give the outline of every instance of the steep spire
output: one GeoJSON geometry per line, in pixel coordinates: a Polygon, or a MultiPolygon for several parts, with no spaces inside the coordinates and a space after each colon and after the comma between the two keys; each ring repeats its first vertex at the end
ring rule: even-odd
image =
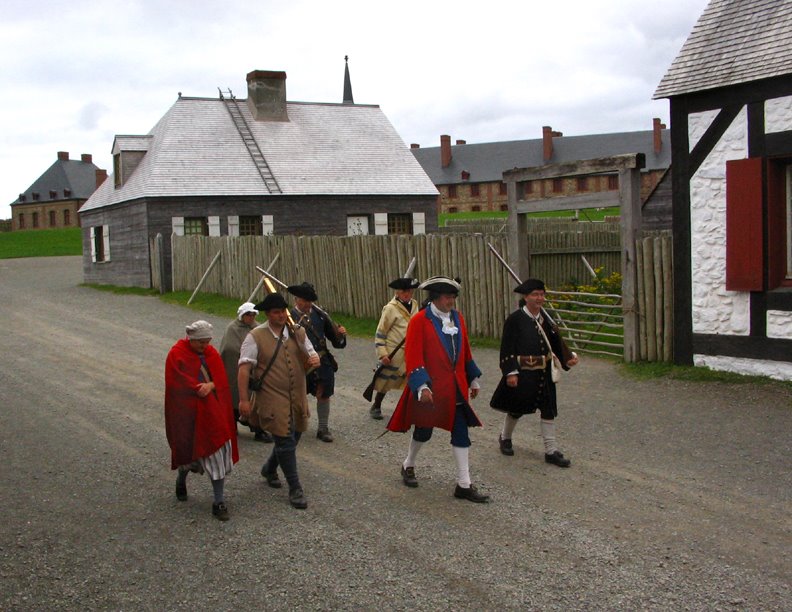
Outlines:
{"type": "Polygon", "coordinates": [[[348,56],[345,56],[345,72],[344,79],[343,104],[354,104],[354,103],[348,65],[348,56]]]}

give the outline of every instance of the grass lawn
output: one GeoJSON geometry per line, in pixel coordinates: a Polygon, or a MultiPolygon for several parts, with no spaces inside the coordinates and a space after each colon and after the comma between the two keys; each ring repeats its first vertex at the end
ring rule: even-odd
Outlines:
{"type": "Polygon", "coordinates": [[[32,230],[5,232],[0,233],[0,259],[15,258],[78,255],[82,255],[82,247],[81,228],[64,228],[40,230],[32,230]]]}
{"type": "MultiPolygon", "coordinates": [[[[508,216],[508,212],[504,211],[481,211],[477,212],[441,213],[438,216],[438,222],[441,227],[445,226],[448,220],[469,220],[474,221],[499,220],[504,221],[508,216]]],[[[617,217],[621,214],[619,207],[611,207],[600,209],[587,209],[579,211],[579,219],[582,221],[588,221],[597,222],[602,221],[607,217],[617,217]]],[[[551,211],[553,212],[531,213],[526,214],[530,218],[574,218],[576,211],[551,211]]]]}

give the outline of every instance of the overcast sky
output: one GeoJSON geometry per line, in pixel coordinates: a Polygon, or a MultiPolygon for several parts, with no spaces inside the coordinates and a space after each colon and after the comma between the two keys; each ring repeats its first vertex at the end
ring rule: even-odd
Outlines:
{"type": "Polygon", "coordinates": [[[289,101],[342,102],[344,58],[348,54],[355,103],[379,104],[407,145],[438,146],[441,133],[471,143],[540,138],[543,124],[570,135],[651,129],[653,116],[668,122],[668,100],[651,101],[655,89],[704,8],[708,0],[553,0],[357,1],[273,0],[4,0],[0,6],[0,63],[5,92],[0,101],[3,145],[0,149],[0,218],[10,218],[10,203],[55,161],[57,151],[69,151],[73,160],[88,152],[99,167],[113,169],[110,155],[114,134],[146,134],[183,92],[186,96],[216,97],[219,87],[246,98],[246,74],[253,69],[286,71],[289,101]]]}

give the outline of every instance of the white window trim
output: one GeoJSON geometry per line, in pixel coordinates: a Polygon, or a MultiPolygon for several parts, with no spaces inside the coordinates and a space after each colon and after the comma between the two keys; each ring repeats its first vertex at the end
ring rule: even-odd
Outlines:
{"type": "Polygon", "coordinates": [[[103,225],[103,239],[104,255],[103,262],[107,262],[111,261],[110,250],[109,225],[103,225]]]}
{"type": "Polygon", "coordinates": [[[89,237],[91,252],[91,259],[93,263],[104,263],[110,261],[110,250],[109,225],[105,225],[98,226],[91,226],[89,229],[89,237]],[[96,243],[95,245],[96,233],[96,227],[102,227],[102,235],[104,255],[103,260],[97,260],[96,243]]]}
{"type": "Polygon", "coordinates": [[[95,227],[91,226],[89,229],[89,238],[91,253],[91,259],[93,263],[96,263],[96,259],[95,236],[95,227]]]}

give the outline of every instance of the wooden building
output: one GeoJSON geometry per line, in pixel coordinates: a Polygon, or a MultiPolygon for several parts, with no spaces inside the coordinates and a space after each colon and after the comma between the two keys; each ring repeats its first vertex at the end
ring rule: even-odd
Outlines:
{"type": "Polygon", "coordinates": [[[437,230],[436,189],[378,106],[352,103],[347,70],[345,77],[345,103],[286,102],[286,72],[254,71],[247,74],[248,98],[236,99],[230,92],[215,98],[180,97],[147,135],[116,135],[112,151],[114,161],[113,176],[81,207],[85,281],[145,287],[151,286],[149,243],[158,233],[164,236],[165,287],[170,288],[170,235],[356,234],[421,233],[437,230]]]}
{"type": "Polygon", "coordinates": [[[792,380],[792,0],[711,0],[679,53],[658,86],[654,98],[669,98],[673,165],[673,193],[675,362],[792,380]]]}
{"type": "MultiPolygon", "coordinates": [[[[414,143],[410,149],[439,190],[438,211],[444,213],[475,211],[508,211],[508,198],[503,173],[512,169],[571,163],[583,160],[628,154],[643,154],[647,163],[641,175],[641,197],[647,229],[671,229],[670,170],[671,160],[670,131],[655,117],[652,130],[622,133],[567,136],[545,125],[541,139],[470,144],[460,139],[453,146],[449,135],[440,136],[440,147],[423,148],[414,143]]],[[[526,186],[525,201],[538,201],[552,198],[611,191],[618,200],[618,173],[607,173],[595,176],[567,176],[529,182],[526,186]]]]}
{"type": "Polygon", "coordinates": [[[71,160],[68,152],[57,152],[57,160],[27,189],[11,204],[12,216],[12,230],[46,229],[79,226],[78,210],[107,176],[106,171],[98,168],[93,162],[91,154],[82,154],[80,160],[71,160]]]}

